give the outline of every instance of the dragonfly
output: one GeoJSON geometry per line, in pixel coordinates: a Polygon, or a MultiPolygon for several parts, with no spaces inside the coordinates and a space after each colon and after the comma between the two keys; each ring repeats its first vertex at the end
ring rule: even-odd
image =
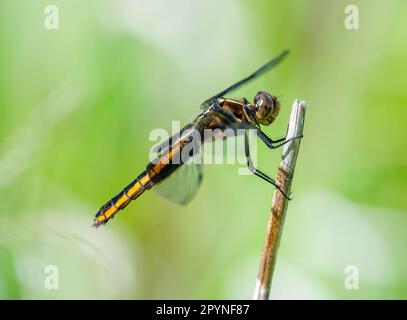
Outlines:
{"type": "MultiPolygon", "coordinates": [[[[207,129],[256,130],[256,135],[269,149],[276,149],[292,140],[300,137],[289,139],[284,138],[273,140],[262,131],[262,126],[268,126],[274,122],[280,110],[280,103],[276,96],[264,91],[257,92],[251,104],[245,97],[239,100],[227,98],[228,94],[263,74],[276,66],[288,55],[289,51],[285,50],[249,75],[208,99],[201,104],[201,113],[191,122],[181,129],[179,133],[152,149],[157,153],[156,159],[149,163],[144,171],[121,191],[100,208],[94,219],[93,226],[98,227],[104,224],[114,217],[119,211],[124,209],[130,202],[138,198],[147,191],[152,189],[162,196],[176,203],[183,205],[189,203],[198,191],[203,179],[202,162],[192,160],[200,155],[198,146],[206,142],[202,138],[194,139],[194,134],[198,132],[198,137],[203,137],[202,133],[207,129]],[[180,159],[180,161],[171,161],[174,159],[180,159]],[[186,154],[185,150],[189,150],[186,154]]],[[[286,198],[290,200],[274,179],[254,166],[250,153],[249,141],[246,133],[244,149],[248,168],[254,175],[269,183],[279,190],[286,198]]]]}

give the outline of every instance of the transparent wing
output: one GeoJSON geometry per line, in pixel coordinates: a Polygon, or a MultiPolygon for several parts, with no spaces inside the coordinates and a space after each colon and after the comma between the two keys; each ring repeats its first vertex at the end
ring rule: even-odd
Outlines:
{"type": "Polygon", "coordinates": [[[195,157],[190,158],[188,162],[181,166],[168,177],[154,187],[153,190],[159,195],[171,201],[181,205],[185,205],[189,203],[197,193],[201,185],[203,178],[203,168],[199,153],[194,156],[195,157]]]}
{"type": "MultiPolygon", "coordinates": [[[[203,130],[207,128],[214,129],[208,125],[212,119],[217,119],[216,123],[217,128],[248,129],[254,129],[250,125],[241,122],[231,113],[219,107],[213,106],[213,108],[197,119],[193,124],[188,126],[183,129],[180,135],[177,135],[161,145],[157,147],[156,152],[160,152],[163,157],[176,150],[182,145],[182,152],[189,149],[195,151],[190,155],[187,151],[188,158],[183,165],[169,164],[167,170],[172,173],[161,180],[153,189],[158,195],[179,204],[184,205],[190,202],[199,190],[203,179],[203,168],[200,149],[203,135],[203,130]],[[198,137],[194,134],[199,133],[198,137]],[[188,139],[193,136],[192,140],[188,139]]],[[[174,157],[179,156],[176,151],[174,157]]]]}
{"type": "Polygon", "coordinates": [[[215,100],[220,98],[242,86],[252,80],[258,77],[272,68],[277,65],[288,55],[289,51],[285,50],[277,56],[272,59],[264,65],[248,76],[225,89],[219,93],[208,99],[201,104],[201,109],[205,109],[209,107],[213,102],[215,100]]]}

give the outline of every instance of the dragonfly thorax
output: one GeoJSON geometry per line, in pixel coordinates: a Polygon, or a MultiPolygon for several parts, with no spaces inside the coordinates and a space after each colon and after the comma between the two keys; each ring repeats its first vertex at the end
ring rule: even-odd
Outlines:
{"type": "Polygon", "coordinates": [[[280,109],[280,104],[277,99],[277,97],[273,96],[266,92],[261,91],[256,94],[254,98],[255,113],[255,117],[257,122],[262,125],[270,125],[274,121],[277,116],[280,109]]]}

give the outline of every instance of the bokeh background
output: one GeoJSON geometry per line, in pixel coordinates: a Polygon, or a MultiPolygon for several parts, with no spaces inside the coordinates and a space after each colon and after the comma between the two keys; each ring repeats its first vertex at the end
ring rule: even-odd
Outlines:
{"type": "MultiPolygon", "coordinates": [[[[198,113],[200,102],[253,70],[285,48],[291,49],[290,55],[278,68],[232,95],[251,99],[260,88],[278,95],[283,107],[278,120],[265,131],[273,137],[281,137],[285,131],[293,100],[299,98],[308,101],[306,125],[293,186],[294,200],[290,203],[276,269],[271,298],[340,299],[407,299],[407,151],[406,147],[407,85],[407,3],[403,1],[242,1],[88,0],[52,1],[0,0],[0,299],[96,299],[205,298],[209,299],[252,298],[274,188],[251,176],[238,176],[239,165],[206,166],[202,189],[191,204],[182,208],[150,192],[131,205],[109,224],[97,230],[91,228],[92,219],[98,208],[144,169],[152,143],[148,138],[150,131],[157,128],[171,129],[171,121],[178,120],[185,124],[198,113]],[[60,30],[48,30],[44,27],[45,9],[50,3],[59,7],[60,30]],[[359,7],[359,30],[346,30],[344,9],[349,3],[359,7]],[[45,284],[48,265],[57,266],[59,273],[59,290],[47,290],[45,284]],[[349,264],[359,269],[359,289],[350,291],[344,286],[349,264]]],[[[280,159],[280,151],[271,152],[259,144],[258,166],[274,176],[280,159]]]]}

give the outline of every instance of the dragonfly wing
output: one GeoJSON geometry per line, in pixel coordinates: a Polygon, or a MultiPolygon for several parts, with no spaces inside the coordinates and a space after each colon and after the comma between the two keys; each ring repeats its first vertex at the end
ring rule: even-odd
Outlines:
{"type": "Polygon", "coordinates": [[[195,157],[190,158],[188,162],[182,165],[177,169],[167,178],[156,185],[153,189],[155,193],[171,201],[181,205],[186,205],[191,201],[198,191],[201,185],[203,178],[203,168],[200,157],[200,153],[194,156],[195,157]]]}
{"type": "Polygon", "coordinates": [[[186,126],[181,132],[170,139],[170,143],[166,142],[159,152],[161,154],[158,162],[162,162],[162,159],[167,160],[160,171],[159,176],[159,180],[153,190],[159,195],[169,200],[178,204],[185,205],[192,199],[199,189],[203,178],[203,172],[200,149],[201,147],[203,130],[208,119],[204,117],[198,117],[194,122],[186,126]]]}
{"type": "Polygon", "coordinates": [[[205,109],[209,107],[216,99],[223,97],[227,94],[246,84],[252,80],[258,77],[269,70],[277,65],[288,55],[289,51],[285,50],[277,56],[272,59],[264,65],[248,76],[235,83],[212,97],[208,99],[201,104],[201,109],[205,109]]]}
{"type": "Polygon", "coordinates": [[[160,152],[160,159],[170,156],[170,163],[165,164],[165,168],[161,170],[162,174],[161,178],[153,188],[157,194],[173,202],[183,205],[189,203],[198,191],[203,179],[203,168],[200,150],[204,129],[231,128],[235,130],[240,129],[253,129],[250,125],[241,122],[230,112],[219,107],[213,106],[213,109],[209,110],[195,121],[183,129],[181,133],[170,139],[171,140],[158,147],[156,151],[160,152]],[[183,159],[182,164],[171,163],[174,159],[183,159]],[[186,150],[193,150],[192,155],[187,152],[183,152],[186,150]],[[216,127],[212,127],[210,123],[216,123],[216,127]],[[164,172],[170,172],[169,176],[164,172]],[[212,122],[215,118],[218,121],[212,122]],[[184,159],[185,154],[187,159],[184,159]]]}

